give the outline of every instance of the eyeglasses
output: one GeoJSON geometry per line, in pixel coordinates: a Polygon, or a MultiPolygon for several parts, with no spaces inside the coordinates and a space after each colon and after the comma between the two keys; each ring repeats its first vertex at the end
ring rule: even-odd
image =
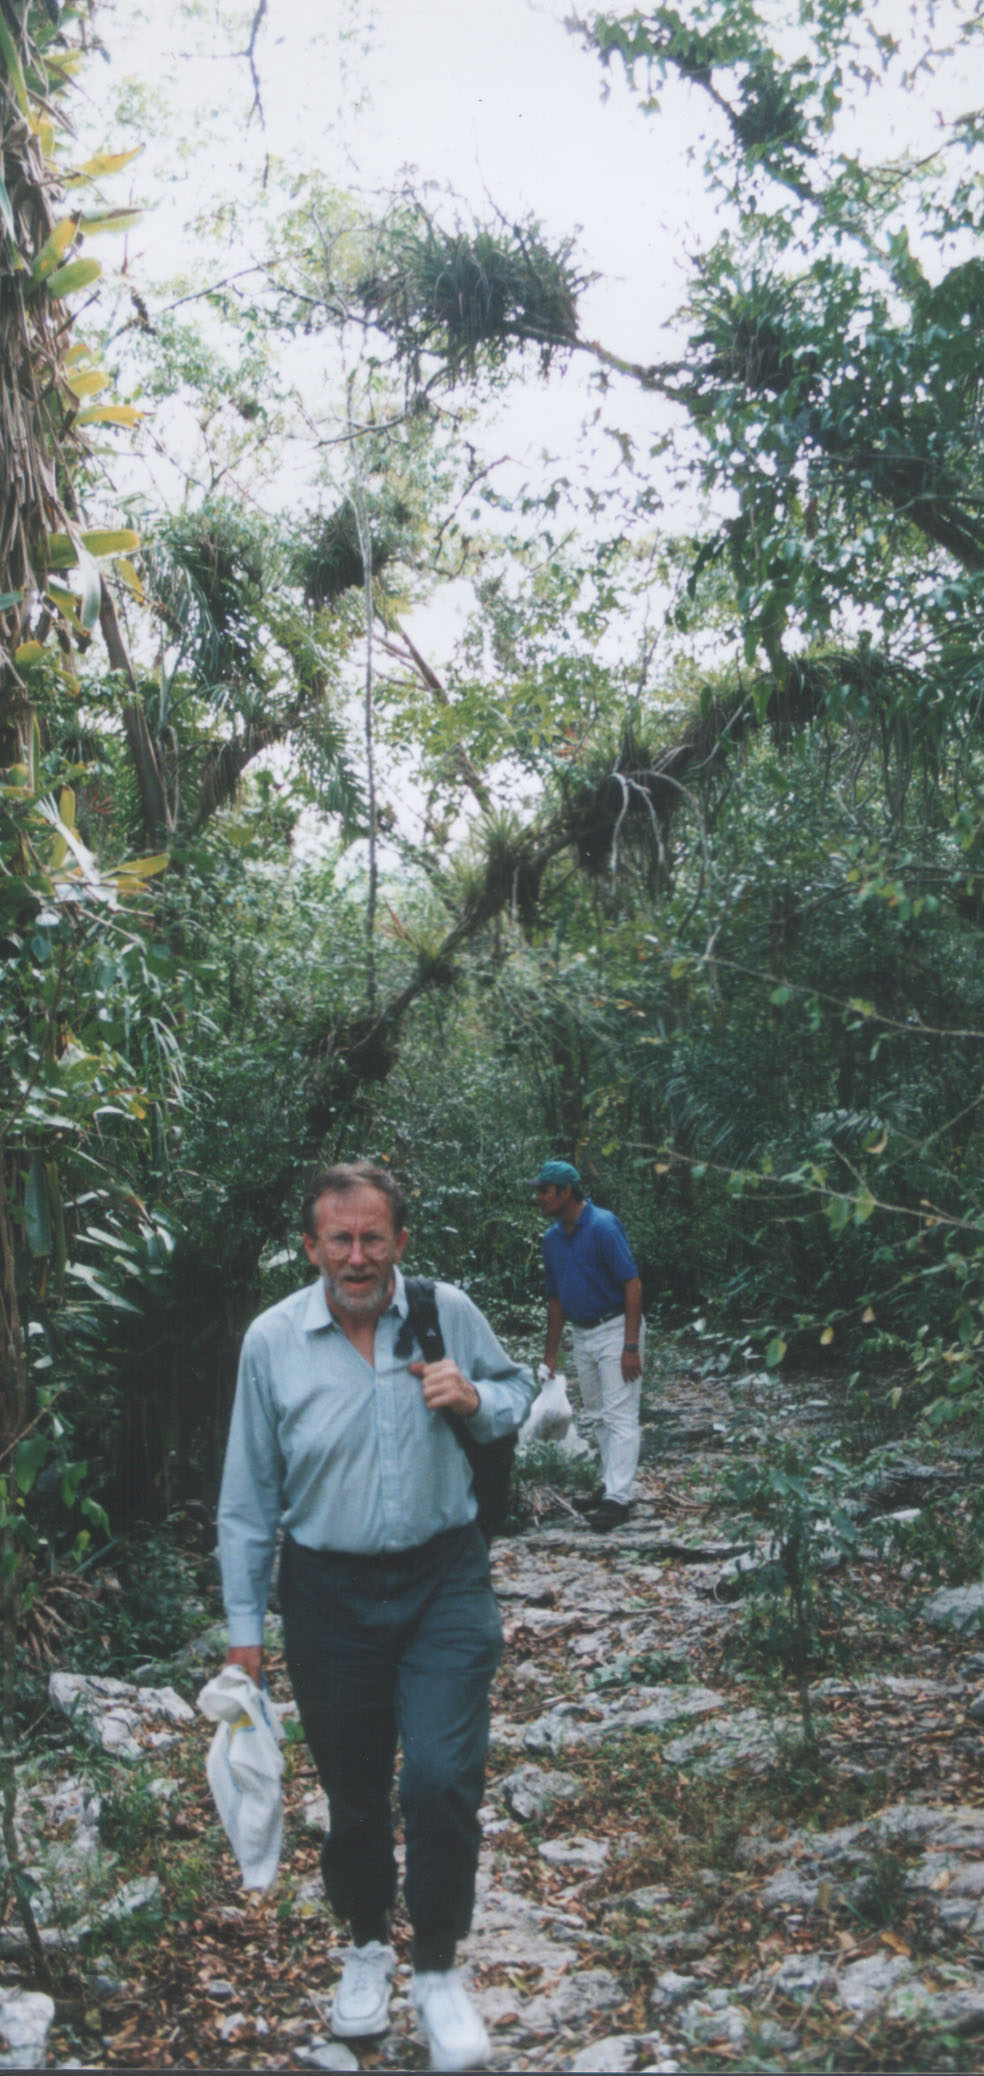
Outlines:
{"type": "Polygon", "coordinates": [[[382,1257],[394,1246],[394,1236],[385,1236],[373,1234],[355,1236],[348,1234],[331,1234],[323,1237],[320,1242],[325,1253],[337,1258],[343,1258],[350,1254],[358,1238],[363,1253],[370,1258],[382,1257]]]}

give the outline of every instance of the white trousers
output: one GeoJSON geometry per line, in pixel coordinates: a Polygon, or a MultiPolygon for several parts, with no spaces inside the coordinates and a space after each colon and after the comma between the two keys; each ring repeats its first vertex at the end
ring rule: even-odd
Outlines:
{"type": "MultiPolygon", "coordinates": [[[[640,1452],[640,1423],[641,1377],[627,1382],[622,1375],[621,1358],[625,1335],[625,1320],[622,1314],[593,1328],[571,1327],[575,1368],[585,1415],[593,1430],[601,1461],[605,1497],[623,1504],[629,1503],[640,1452]]],[[[639,1332],[639,1352],[642,1359],[645,1348],[645,1322],[641,1320],[639,1332]]]]}

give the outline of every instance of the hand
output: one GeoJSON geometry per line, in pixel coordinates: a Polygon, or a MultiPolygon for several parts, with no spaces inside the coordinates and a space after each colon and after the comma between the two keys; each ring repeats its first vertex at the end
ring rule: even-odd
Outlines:
{"type": "Polygon", "coordinates": [[[264,1655],[262,1646],[238,1646],[228,1648],[225,1663],[243,1666],[253,1681],[258,1687],[262,1685],[264,1655]]]}
{"type": "Polygon", "coordinates": [[[424,1402],[430,1410],[453,1412],[467,1416],[477,1411],[481,1402],[475,1386],[468,1381],[450,1358],[444,1356],[440,1361],[428,1364],[417,1362],[409,1364],[410,1372],[421,1379],[424,1402]]]}
{"type": "Polygon", "coordinates": [[[629,1353],[623,1349],[621,1360],[621,1368],[623,1379],[628,1382],[636,1379],[642,1374],[642,1361],[639,1352],[629,1353]]]}

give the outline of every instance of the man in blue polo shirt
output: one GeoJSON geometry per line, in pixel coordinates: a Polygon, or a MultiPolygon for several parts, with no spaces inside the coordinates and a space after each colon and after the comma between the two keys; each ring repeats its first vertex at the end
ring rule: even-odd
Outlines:
{"type": "Polygon", "coordinates": [[[577,1377],[585,1412],[593,1427],[601,1461],[603,1484],[584,1504],[589,1526],[602,1533],[628,1520],[640,1445],[640,1399],[645,1336],[641,1283],[622,1223],[614,1214],[585,1199],[578,1170],[566,1160],[548,1160],[532,1185],[540,1211],[553,1221],[542,1238],[547,1290],[547,1332],[544,1361],[552,1376],[565,1323],[570,1323],[577,1377]]]}

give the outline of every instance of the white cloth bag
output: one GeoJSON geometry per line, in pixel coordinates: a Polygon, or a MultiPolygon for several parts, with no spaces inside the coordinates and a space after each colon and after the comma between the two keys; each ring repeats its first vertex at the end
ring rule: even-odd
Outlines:
{"type": "Polygon", "coordinates": [[[541,1388],[520,1431],[519,1440],[525,1442],[533,1439],[559,1441],[566,1436],[571,1425],[573,1414],[567,1391],[565,1375],[558,1373],[552,1376],[542,1363],[538,1371],[541,1388]]]}
{"type": "Polygon", "coordinates": [[[198,1707],[218,1726],[206,1759],[207,1777],[218,1814],[240,1868],[245,1889],[269,1889],[276,1877],[282,1841],[283,1728],[267,1696],[241,1665],[228,1664],[199,1692],[198,1707]]]}

